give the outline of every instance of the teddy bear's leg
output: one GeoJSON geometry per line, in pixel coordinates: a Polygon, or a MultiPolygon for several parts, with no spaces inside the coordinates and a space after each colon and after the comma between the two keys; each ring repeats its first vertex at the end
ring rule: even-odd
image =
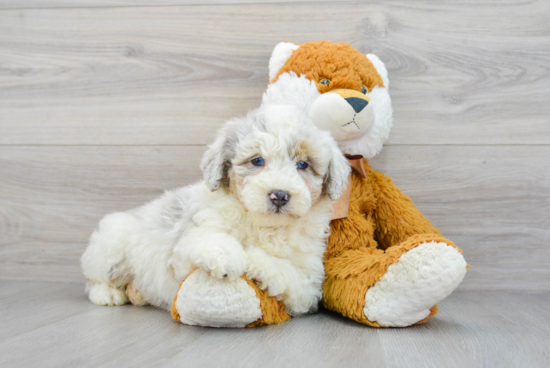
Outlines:
{"type": "Polygon", "coordinates": [[[372,286],[368,290],[365,296],[364,314],[370,320],[376,321],[380,325],[387,326],[402,327],[423,322],[436,313],[435,305],[440,302],[453,292],[463,280],[466,272],[467,265],[460,251],[445,239],[433,240],[426,239],[416,246],[418,239],[410,239],[393,250],[389,248],[386,252],[391,259],[394,253],[399,256],[398,260],[390,265],[382,277],[372,286]]]}
{"type": "Polygon", "coordinates": [[[251,327],[283,322],[291,317],[285,310],[284,304],[272,297],[268,297],[265,291],[260,290],[252,281],[243,276],[235,280],[219,279],[212,277],[205,271],[197,269],[188,276],[181,285],[176,296],[171,310],[173,318],[184,324],[217,327],[251,327]]]}
{"type": "Polygon", "coordinates": [[[403,327],[424,322],[437,313],[436,305],[450,294],[461,282],[466,272],[467,265],[459,249],[446,239],[438,235],[415,235],[397,246],[391,247],[385,252],[378,249],[365,249],[348,251],[337,257],[326,261],[325,267],[327,276],[324,287],[323,301],[325,306],[359,322],[376,327],[403,327]]]}

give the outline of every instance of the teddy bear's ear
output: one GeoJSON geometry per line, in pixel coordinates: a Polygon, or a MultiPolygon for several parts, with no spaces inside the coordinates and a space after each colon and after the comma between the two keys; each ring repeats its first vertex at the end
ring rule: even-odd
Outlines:
{"type": "Polygon", "coordinates": [[[285,42],[281,42],[275,46],[269,62],[269,81],[272,82],[277,75],[279,71],[283,66],[291,55],[293,51],[299,48],[300,46],[296,44],[285,42]]]}
{"type": "Polygon", "coordinates": [[[384,64],[379,58],[379,57],[373,54],[366,54],[367,58],[369,59],[376,69],[378,73],[382,79],[385,87],[389,90],[389,84],[388,73],[386,68],[384,64]]]}

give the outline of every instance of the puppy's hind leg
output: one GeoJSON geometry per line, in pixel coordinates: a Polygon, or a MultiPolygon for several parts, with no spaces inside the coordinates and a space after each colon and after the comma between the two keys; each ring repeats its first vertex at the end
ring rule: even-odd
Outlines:
{"type": "Polygon", "coordinates": [[[106,283],[102,283],[88,282],[86,288],[90,299],[94,304],[99,305],[115,306],[127,304],[129,300],[124,291],[120,289],[113,285],[106,283]]]}
{"type": "Polygon", "coordinates": [[[101,221],[97,230],[92,234],[89,245],[81,259],[82,270],[87,280],[86,290],[91,301],[97,305],[122,305],[128,303],[128,298],[124,290],[132,276],[126,261],[126,249],[131,245],[129,240],[135,232],[135,220],[131,215],[124,213],[115,213],[104,217],[101,221]]]}

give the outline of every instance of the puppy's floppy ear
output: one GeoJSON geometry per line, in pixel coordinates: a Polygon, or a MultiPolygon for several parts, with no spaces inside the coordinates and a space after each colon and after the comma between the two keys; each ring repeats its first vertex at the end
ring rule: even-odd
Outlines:
{"type": "Polygon", "coordinates": [[[336,147],[332,149],[333,153],[332,158],[329,164],[328,172],[325,178],[325,189],[330,199],[337,200],[341,195],[344,189],[347,187],[349,174],[351,169],[348,161],[342,152],[336,147]]]}
{"type": "Polygon", "coordinates": [[[271,56],[269,63],[269,80],[271,83],[280,70],[292,54],[294,50],[298,49],[300,46],[296,44],[285,42],[281,42],[276,45],[271,56]]]}
{"type": "Polygon", "coordinates": [[[228,154],[228,147],[229,143],[227,137],[227,129],[222,129],[218,137],[213,144],[209,146],[201,161],[200,167],[203,172],[204,181],[211,191],[214,191],[218,189],[222,180],[227,177],[227,172],[230,165],[228,154]]]}

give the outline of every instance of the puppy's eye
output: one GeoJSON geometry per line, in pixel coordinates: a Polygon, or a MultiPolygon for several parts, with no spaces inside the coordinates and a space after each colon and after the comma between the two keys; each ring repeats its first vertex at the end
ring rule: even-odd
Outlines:
{"type": "Polygon", "coordinates": [[[362,93],[366,95],[368,93],[368,89],[367,87],[363,85],[362,87],[361,85],[361,89],[362,93]]]}
{"type": "Polygon", "coordinates": [[[264,159],[260,157],[258,157],[251,160],[251,163],[255,166],[263,166],[264,164],[264,159]]]}
{"type": "Polygon", "coordinates": [[[329,79],[323,78],[318,82],[323,85],[329,86],[331,82],[329,79]]]}
{"type": "Polygon", "coordinates": [[[299,161],[297,164],[298,169],[304,170],[309,166],[307,162],[303,161],[299,161]]]}

